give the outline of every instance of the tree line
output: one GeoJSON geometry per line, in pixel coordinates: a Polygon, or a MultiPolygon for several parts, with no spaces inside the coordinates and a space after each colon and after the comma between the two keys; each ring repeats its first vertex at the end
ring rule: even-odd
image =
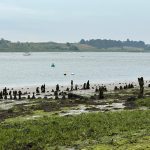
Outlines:
{"type": "Polygon", "coordinates": [[[140,41],[134,41],[127,39],[126,41],[114,40],[100,39],[96,39],[86,40],[82,39],[79,43],[81,44],[85,44],[98,48],[102,49],[100,48],[108,48],[117,47],[121,48],[126,47],[131,47],[144,48],[144,49],[148,47],[149,46],[144,43],[146,42],[140,41]]]}
{"type": "Polygon", "coordinates": [[[76,46],[72,43],[63,43],[47,42],[41,42],[37,43],[29,42],[13,42],[6,40],[2,38],[1,40],[0,38],[0,51],[6,51],[10,52],[8,51],[14,52],[12,51],[21,52],[27,51],[36,52],[42,52],[40,51],[46,52],[51,51],[49,52],[54,51],[79,51],[78,47],[76,46]]]}

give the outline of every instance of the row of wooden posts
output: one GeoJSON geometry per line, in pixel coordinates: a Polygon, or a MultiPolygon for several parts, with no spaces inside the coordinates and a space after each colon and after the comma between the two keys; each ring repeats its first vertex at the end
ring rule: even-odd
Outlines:
{"type": "MultiPolygon", "coordinates": [[[[21,99],[23,94],[22,93],[19,89],[19,91],[14,90],[16,91],[11,91],[7,92],[7,88],[5,87],[0,93],[0,99],[8,99],[8,94],[11,100],[12,99],[17,99],[17,95],[19,100],[20,99],[21,99]]],[[[139,78],[138,77],[138,81],[140,88],[140,90],[138,96],[139,98],[143,98],[144,96],[144,81],[143,77],[139,78]]],[[[104,86],[100,86],[98,89],[97,86],[95,92],[99,92],[99,99],[103,99],[104,97],[104,92],[108,91],[106,90],[108,89],[104,86]]],[[[72,81],[71,79],[71,85],[70,89],[68,88],[65,90],[68,92],[70,92],[74,90],[78,90],[78,85],[76,84],[74,89],[73,79],[72,81]]],[[[121,86],[118,88],[116,85],[114,89],[115,90],[120,90],[130,88],[134,88],[133,84],[130,84],[123,87],[121,86]]],[[[52,90],[52,92],[54,92],[55,99],[58,99],[58,97],[60,89],[59,84],[56,85],[56,90],[52,90]]],[[[87,90],[90,89],[90,83],[88,79],[87,83],[84,83],[82,88],[83,90],[87,90]]],[[[46,84],[42,85],[40,89],[41,89],[41,93],[45,93],[46,91],[45,85],[46,84]]],[[[28,95],[27,99],[35,99],[35,94],[33,91],[33,94],[30,98],[30,95],[28,95]]],[[[66,98],[64,97],[68,94],[65,92],[61,92],[60,95],[62,95],[62,98],[66,98]]],[[[36,89],[36,94],[40,94],[40,91],[38,86],[36,89]]]]}

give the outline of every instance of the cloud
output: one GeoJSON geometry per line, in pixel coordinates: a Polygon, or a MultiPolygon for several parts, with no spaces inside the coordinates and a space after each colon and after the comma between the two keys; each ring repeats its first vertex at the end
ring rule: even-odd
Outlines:
{"type": "Polygon", "coordinates": [[[69,19],[72,20],[81,20],[84,18],[97,17],[118,16],[119,14],[115,12],[111,12],[111,9],[107,8],[107,12],[103,7],[103,4],[97,0],[94,1],[96,2],[90,1],[88,2],[84,0],[81,2],[78,0],[60,0],[62,1],[52,0],[43,0],[34,1],[36,0],[25,1],[23,0],[18,2],[15,0],[10,1],[6,0],[5,2],[0,2],[0,13],[4,15],[1,15],[0,18],[9,18],[13,17],[16,18],[20,18],[20,19],[24,17],[30,19],[30,18],[35,19],[39,19],[43,20],[45,19],[55,21],[61,21],[69,19]]]}
{"type": "Polygon", "coordinates": [[[28,8],[19,7],[15,5],[2,4],[1,2],[0,7],[0,13],[4,15],[1,15],[1,17],[4,16],[5,18],[5,16],[20,15],[24,14],[29,15],[34,15],[37,13],[33,10],[28,8]]]}
{"type": "Polygon", "coordinates": [[[149,15],[150,10],[149,9],[150,1],[148,0],[113,0],[0,0],[0,24],[1,36],[9,37],[12,39],[24,40],[23,39],[27,40],[32,38],[33,40],[38,39],[47,39],[56,40],[61,38],[67,41],[76,39],[78,40],[83,37],[96,37],[101,36],[98,38],[113,37],[118,37],[117,39],[124,37],[125,33],[130,36],[125,38],[130,38],[131,33],[136,33],[135,35],[143,37],[141,39],[147,38],[149,35],[149,30],[145,31],[145,29],[148,29],[150,24],[149,15]]]}

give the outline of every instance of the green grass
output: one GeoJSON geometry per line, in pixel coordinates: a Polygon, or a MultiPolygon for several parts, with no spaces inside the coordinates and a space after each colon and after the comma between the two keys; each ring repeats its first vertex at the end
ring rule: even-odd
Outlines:
{"type": "Polygon", "coordinates": [[[114,146],[110,145],[104,145],[106,144],[97,145],[92,147],[86,148],[89,150],[93,149],[94,150],[115,150],[113,149],[122,150],[149,150],[150,148],[150,143],[149,145],[150,141],[150,136],[144,136],[146,137],[141,137],[138,139],[136,139],[136,141],[132,143],[133,142],[128,142],[127,140],[123,140],[123,139],[119,141],[119,140],[114,143],[115,145],[116,143],[115,149],[114,146]],[[118,147],[117,145],[118,143],[118,147]]]}
{"type": "Polygon", "coordinates": [[[136,102],[136,105],[139,107],[144,106],[150,108],[150,98],[146,98],[142,99],[138,99],[136,102]]]}
{"type": "Polygon", "coordinates": [[[119,148],[127,146],[129,148],[134,145],[143,143],[139,140],[143,140],[145,144],[150,142],[150,110],[142,111],[136,110],[134,111],[129,111],[113,112],[101,113],[83,114],[78,116],[74,116],[59,117],[53,116],[49,117],[47,116],[34,120],[21,121],[17,120],[12,120],[8,122],[4,122],[0,124],[0,149],[18,150],[27,149],[31,149],[35,150],[42,149],[61,149],[61,147],[73,147],[79,149],[100,149],[100,147],[119,149],[119,148]],[[147,137],[146,141],[144,139],[147,137]]]}

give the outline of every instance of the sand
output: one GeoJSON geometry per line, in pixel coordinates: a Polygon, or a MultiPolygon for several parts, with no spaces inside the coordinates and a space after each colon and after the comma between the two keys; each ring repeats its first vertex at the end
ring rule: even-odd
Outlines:
{"type": "MultiPolygon", "coordinates": [[[[39,87],[39,90],[41,86],[37,85],[38,86],[28,86],[16,87],[12,88],[11,86],[11,88],[7,87],[9,93],[10,90],[13,91],[15,90],[18,91],[20,90],[22,93],[26,93],[27,94],[23,94],[22,97],[27,97],[28,95],[32,96],[34,91],[35,94],[35,97],[38,98],[42,98],[46,97],[49,98],[53,98],[54,96],[54,92],[51,91],[56,89],[56,86],[45,85],[46,89],[46,92],[44,93],[36,94],[36,87],[39,87]]],[[[102,84],[90,84],[90,89],[86,90],[84,90],[82,89],[83,85],[78,85],[78,89],[79,88],[77,91],[73,90],[72,92],[76,94],[88,96],[89,95],[93,95],[95,92],[96,87],[102,86],[106,86],[107,90],[109,91],[113,91],[115,86],[117,86],[119,88],[120,86],[124,87],[125,85],[129,84],[129,83],[134,85],[134,87],[138,87],[138,82],[134,82],[136,81],[132,82],[118,82],[102,84]]],[[[60,90],[60,92],[65,92],[67,88],[71,89],[71,85],[66,86],[60,85],[59,84],[60,90]]],[[[147,87],[150,82],[150,81],[145,81],[145,87],[147,87]]],[[[4,87],[2,87],[1,86],[0,91],[2,91],[4,87]]],[[[75,83],[74,84],[75,86],[75,83]]],[[[9,99],[9,96],[8,97],[9,99]]]]}
{"type": "MultiPolygon", "coordinates": [[[[95,93],[96,86],[97,87],[102,86],[106,86],[107,90],[110,91],[114,90],[114,88],[115,86],[120,87],[120,86],[124,87],[126,85],[130,83],[130,84],[132,83],[136,88],[138,85],[138,83],[136,82],[125,82],[127,83],[117,82],[119,83],[115,82],[117,83],[97,84],[90,84],[90,89],[88,90],[84,90],[82,89],[83,85],[78,85],[78,89],[77,91],[73,90],[75,91],[71,91],[76,94],[85,95],[91,95],[95,93]]],[[[39,87],[40,90],[40,86],[25,86],[23,87],[19,87],[11,88],[7,87],[8,91],[12,91],[16,90],[19,91],[19,90],[23,93],[27,93],[22,95],[24,96],[22,97],[27,97],[28,95],[32,96],[33,94],[33,92],[36,93],[36,87],[39,87]]],[[[45,85],[46,88],[45,89],[46,92],[45,93],[35,94],[35,95],[37,99],[38,98],[40,97],[42,98],[46,97],[48,98],[53,97],[54,93],[54,92],[51,91],[56,89],[56,87],[54,86],[45,85]]],[[[66,86],[60,85],[59,84],[60,92],[65,92],[68,87],[70,90],[71,85],[66,86]]],[[[150,81],[145,81],[145,86],[147,87],[150,82],[150,81]]],[[[2,91],[4,87],[2,87],[1,86],[0,91],[2,91]]]]}

